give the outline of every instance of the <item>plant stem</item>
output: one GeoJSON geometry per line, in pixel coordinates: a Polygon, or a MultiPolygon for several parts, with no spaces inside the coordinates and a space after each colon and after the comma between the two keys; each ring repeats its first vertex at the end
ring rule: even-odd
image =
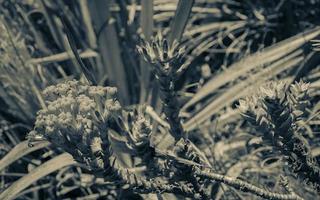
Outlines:
{"type": "Polygon", "coordinates": [[[174,81],[172,77],[164,74],[158,74],[160,89],[160,97],[163,103],[163,111],[169,124],[170,124],[170,132],[173,137],[174,137],[176,142],[182,137],[184,132],[180,121],[179,114],[179,104],[177,98],[176,92],[174,89],[174,81]]]}
{"type": "Polygon", "coordinates": [[[270,192],[260,188],[256,186],[241,180],[223,175],[217,174],[208,170],[201,170],[200,168],[196,167],[195,168],[194,173],[199,176],[202,177],[215,181],[221,182],[236,189],[240,190],[244,192],[249,192],[266,199],[275,200],[302,200],[304,199],[294,194],[285,194],[270,192]]]}
{"type": "Polygon", "coordinates": [[[249,192],[256,195],[267,199],[274,200],[302,200],[304,199],[295,194],[284,194],[272,192],[267,191],[252,184],[245,181],[243,181],[237,178],[227,176],[213,172],[209,167],[205,167],[200,165],[199,164],[189,160],[175,156],[172,153],[168,152],[164,152],[160,150],[156,149],[156,156],[163,157],[167,157],[167,159],[173,160],[177,162],[193,168],[193,172],[196,176],[205,178],[210,180],[215,181],[222,183],[239,190],[243,192],[249,192]]]}

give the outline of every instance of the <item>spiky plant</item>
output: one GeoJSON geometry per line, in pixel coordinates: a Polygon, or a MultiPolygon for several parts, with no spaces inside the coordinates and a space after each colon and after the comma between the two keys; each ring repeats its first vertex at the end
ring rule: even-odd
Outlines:
{"type": "Polygon", "coordinates": [[[175,83],[178,78],[178,72],[182,64],[181,61],[184,52],[184,48],[179,46],[176,40],[171,45],[162,35],[159,31],[157,35],[150,43],[142,40],[142,44],[139,46],[137,46],[138,51],[144,58],[148,62],[152,65],[154,71],[159,84],[161,93],[160,97],[162,101],[163,105],[164,113],[170,125],[170,132],[177,142],[181,137],[185,137],[184,134],[179,115],[179,103],[177,99],[177,95],[175,83]]]}
{"type": "Polygon", "coordinates": [[[263,140],[273,146],[284,155],[292,171],[300,177],[306,182],[313,185],[319,192],[320,186],[320,170],[319,166],[312,156],[311,153],[310,146],[299,130],[299,126],[298,123],[306,112],[306,108],[309,104],[308,89],[309,84],[302,82],[297,82],[289,86],[283,82],[278,82],[270,82],[261,87],[257,93],[243,100],[240,100],[239,108],[245,117],[253,124],[258,127],[263,134],[263,140]]]}
{"type": "Polygon", "coordinates": [[[195,198],[199,198],[190,188],[180,186],[176,184],[167,185],[166,181],[161,179],[145,178],[137,174],[131,174],[128,170],[123,168],[116,162],[117,158],[116,154],[113,150],[112,143],[109,138],[116,132],[121,135],[124,134],[128,137],[127,146],[135,156],[143,157],[146,150],[143,149],[151,147],[149,138],[150,130],[148,123],[142,114],[143,109],[141,108],[127,117],[131,118],[125,127],[122,123],[122,109],[119,103],[116,99],[116,89],[111,87],[89,86],[76,81],[69,81],[67,82],[46,88],[43,93],[46,98],[47,107],[38,112],[34,130],[29,133],[28,138],[31,143],[37,141],[42,137],[48,140],[53,144],[61,148],[72,155],[76,161],[83,163],[98,177],[103,177],[117,182],[122,181],[122,184],[129,184],[131,188],[141,193],[155,192],[162,190],[168,192],[174,192],[189,196],[196,195],[195,198]]]}

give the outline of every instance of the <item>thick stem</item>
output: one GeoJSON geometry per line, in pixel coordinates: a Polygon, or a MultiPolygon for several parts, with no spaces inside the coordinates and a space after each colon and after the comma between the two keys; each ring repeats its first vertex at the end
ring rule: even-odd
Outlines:
{"type": "Polygon", "coordinates": [[[239,190],[243,192],[248,192],[264,198],[266,199],[275,200],[302,200],[304,199],[295,194],[284,194],[272,192],[265,190],[245,181],[241,180],[237,178],[227,176],[213,172],[210,168],[205,168],[204,166],[200,166],[200,164],[194,162],[187,159],[181,158],[176,156],[169,152],[164,152],[160,150],[156,149],[156,156],[169,159],[186,166],[192,167],[194,175],[213,181],[220,182],[218,183],[223,183],[229,186],[239,190]]]}
{"type": "MultiPolygon", "coordinates": [[[[179,114],[180,109],[179,107],[179,103],[177,99],[176,91],[174,89],[174,81],[173,79],[174,75],[167,74],[161,73],[161,76],[158,75],[159,82],[161,94],[160,97],[163,103],[163,110],[167,120],[170,125],[170,132],[171,134],[174,138],[176,143],[185,135],[184,132],[180,119],[179,114]]],[[[198,181],[196,177],[195,177],[192,169],[188,169],[189,172],[185,179],[192,184],[195,190],[201,197],[201,199],[208,199],[201,185],[198,181]]],[[[185,142],[183,138],[184,144],[185,142]]]]}
{"type": "Polygon", "coordinates": [[[320,193],[320,168],[315,161],[311,154],[308,142],[302,136],[296,135],[297,133],[291,135],[291,137],[285,137],[282,146],[277,148],[287,157],[287,160],[292,171],[302,178],[305,182],[310,183],[320,193]]]}
{"type": "Polygon", "coordinates": [[[157,77],[159,78],[160,92],[161,92],[160,97],[163,103],[163,110],[167,120],[170,125],[170,132],[173,137],[174,137],[176,142],[182,137],[183,137],[184,133],[179,116],[179,112],[180,110],[179,105],[179,101],[178,103],[176,92],[174,89],[174,82],[171,76],[162,74],[162,76],[157,77]]]}
{"type": "Polygon", "coordinates": [[[177,194],[195,199],[201,199],[201,195],[197,193],[191,188],[189,186],[178,183],[172,184],[159,180],[149,179],[143,176],[131,173],[126,169],[120,167],[122,166],[117,165],[116,157],[113,153],[111,146],[110,145],[108,149],[104,149],[105,153],[104,161],[104,172],[98,172],[100,171],[93,172],[95,176],[105,178],[121,185],[128,184],[130,188],[134,192],[142,194],[155,193],[164,193],[162,192],[177,194]]]}

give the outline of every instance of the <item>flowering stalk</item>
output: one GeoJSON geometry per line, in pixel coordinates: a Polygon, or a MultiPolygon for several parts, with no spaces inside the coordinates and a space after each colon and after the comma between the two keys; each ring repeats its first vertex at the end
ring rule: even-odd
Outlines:
{"type": "Polygon", "coordinates": [[[270,143],[286,157],[292,171],[300,177],[306,182],[313,185],[317,191],[320,191],[320,169],[319,167],[311,155],[310,147],[307,141],[298,130],[298,122],[302,120],[302,116],[306,113],[305,110],[308,104],[308,84],[302,82],[296,83],[290,86],[289,90],[286,90],[286,85],[282,82],[271,82],[260,88],[259,93],[240,101],[240,105],[239,107],[243,114],[247,119],[264,133],[263,137],[264,141],[270,143]]]}
{"type": "Polygon", "coordinates": [[[111,87],[91,86],[81,84],[77,81],[69,81],[54,86],[50,86],[44,90],[43,94],[46,99],[47,107],[38,112],[34,129],[29,135],[30,139],[41,136],[70,153],[79,162],[84,163],[91,167],[93,171],[104,171],[104,169],[109,168],[107,160],[110,156],[108,140],[108,132],[109,126],[112,126],[112,122],[116,117],[120,111],[121,107],[119,102],[115,98],[116,92],[116,88],[111,87]]]}
{"type": "MultiPolygon", "coordinates": [[[[177,93],[175,90],[175,82],[178,77],[178,71],[181,65],[181,59],[184,52],[184,48],[179,48],[178,42],[174,41],[172,45],[169,47],[167,40],[163,38],[160,32],[158,34],[151,43],[145,42],[140,46],[137,46],[138,51],[145,59],[148,62],[153,66],[155,74],[159,84],[161,93],[160,97],[162,101],[163,105],[164,113],[168,122],[170,125],[170,133],[174,138],[176,143],[175,145],[179,150],[179,142],[183,146],[180,154],[188,157],[190,155],[184,155],[187,153],[184,144],[186,144],[184,131],[181,122],[179,115],[180,108],[179,107],[179,103],[177,97],[177,93]]],[[[197,179],[193,174],[191,167],[185,167],[179,171],[190,172],[186,179],[189,182],[191,182],[196,192],[200,194],[203,199],[207,199],[207,195],[204,191],[201,183],[200,185],[197,179]]]]}
{"type": "Polygon", "coordinates": [[[142,45],[137,47],[138,51],[144,58],[148,62],[152,65],[157,79],[160,87],[160,97],[162,101],[163,105],[164,113],[168,122],[170,125],[170,132],[177,142],[183,135],[184,137],[184,132],[180,121],[179,114],[179,103],[177,99],[177,94],[175,90],[175,82],[177,78],[177,70],[179,69],[182,56],[184,52],[184,48],[179,48],[178,43],[175,41],[170,47],[166,39],[163,38],[160,32],[159,32],[156,38],[150,43],[143,41],[142,45]]]}
{"type": "Polygon", "coordinates": [[[200,177],[202,177],[208,179],[212,181],[216,181],[224,183],[227,185],[240,190],[244,192],[249,192],[266,199],[273,200],[302,200],[304,199],[300,197],[295,194],[287,194],[275,193],[267,191],[256,186],[246,182],[239,179],[234,178],[214,173],[210,170],[204,170],[200,168],[195,167],[195,174],[196,174],[200,177]]]}

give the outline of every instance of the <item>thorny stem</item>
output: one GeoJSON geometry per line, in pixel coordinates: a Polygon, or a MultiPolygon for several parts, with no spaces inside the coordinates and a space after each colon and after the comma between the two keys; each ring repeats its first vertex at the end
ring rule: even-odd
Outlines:
{"type": "Polygon", "coordinates": [[[178,183],[170,184],[154,180],[147,180],[146,178],[139,176],[139,177],[134,174],[130,174],[127,170],[121,169],[116,172],[125,184],[128,184],[130,188],[132,188],[134,192],[145,193],[143,194],[154,193],[170,193],[177,194],[181,195],[185,197],[189,197],[195,199],[201,199],[200,195],[194,192],[194,190],[186,185],[183,185],[178,183]]]}
{"type": "Polygon", "coordinates": [[[297,133],[284,137],[283,146],[275,145],[275,146],[287,159],[289,165],[292,171],[298,175],[302,177],[305,182],[312,184],[315,189],[319,192],[320,190],[319,182],[320,178],[320,169],[311,154],[310,150],[309,150],[307,141],[301,136],[298,136],[297,133]]]}
{"type": "Polygon", "coordinates": [[[160,86],[160,90],[161,94],[160,97],[162,101],[163,105],[163,111],[169,124],[170,124],[170,131],[171,135],[175,138],[175,141],[178,141],[184,134],[184,132],[180,121],[179,112],[179,103],[177,99],[176,91],[174,89],[174,82],[173,78],[167,75],[163,74],[159,74],[158,81],[160,86]]]}
{"type": "Polygon", "coordinates": [[[267,191],[256,186],[241,180],[223,175],[217,174],[208,170],[201,170],[200,168],[196,167],[195,168],[194,173],[199,176],[202,177],[215,181],[221,182],[236,189],[240,190],[244,192],[249,192],[266,199],[275,200],[302,200],[304,199],[300,197],[295,194],[283,194],[271,192],[267,191]]]}
{"type": "Polygon", "coordinates": [[[259,93],[255,94],[240,101],[240,110],[243,110],[244,116],[263,133],[263,140],[267,142],[271,142],[271,145],[277,149],[286,159],[291,170],[295,175],[301,177],[305,183],[311,184],[319,193],[320,187],[319,181],[320,179],[320,168],[318,164],[312,156],[310,146],[308,142],[298,130],[299,128],[299,121],[302,121],[309,103],[310,96],[309,98],[308,92],[309,84],[302,82],[297,82],[290,85],[289,90],[285,82],[271,82],[259,88],[259,93]]]}
{"type": "MultiPolygon", "coordinates": [[[[179,107],[179,102],[177,98],[177,93],[175,90],[175,82],[178,77],[177,70],[180,66],[180,59],[183,53],[183,48],[179,47],[178,42],[173,42],[173,44],[169,46],[167,41],[161,37],[160,31],[157,37],[151,44],[146,42],[143,46],[138,46],[138,50],[150,64],[152,64],[160,89],[160,98],[163,104],[163,111],[165,115],[166,119],[170,126],[169,132],[174,138],[176,148],[180,141],[185,144],[185,136],[184,132],[179,115],[180,108],[179,107]]],[[[193,185],[195,191],[200,194],[202,199],[207,199],[207,196],[203,190],[202,186],[197,179],[198,179],[193,173],[191,168],[188,166],[183,166],[184,169],[191,173],[187,173],[185,180],[193,185]]],[[[183,154],[187,154],[187,151],[180,152],[183,154]]]]}
{"type": "Polygon", "coordinates": [[[208,166],[203,166],[190,160],[178,157],[169,152],[165,152],[156,149],[156,156],[163,157],[167,157],[167,159],[173,160],[178,163],[180,163],[193,168],[193,172],[196,176],[205,178],[210,180],[215,181],[222,183],[239,190],[243,192],[249,192],[256,195],[267,199],[276,200],[302,200],[304,199],[295,194],[284,194],[272,192],[267,191],[252,184],[237,178],[227,176],[213,172],[208,166]]]}
{"type": "Polygon", "coordinates": [[[177,41],[175,41],[169,45],[167,40],[163,38],[160,31],[157,36],[151,42],[147,42],[142,40],[142,44],[137,47],[138,52],[144,57],[146,61],[150,63],[152,66],[160,87],[160,98],[163,104],[164,113],[168,122],[170,125],[170,133],[174,138],[176,142],[185,135],[180,121],[179,114],[179,103],[177,99],[177,94],[175,90],[175,82],[178,76],[177,71],[181,65],[181,59],[184,52],[184,48],[180,47],[177,41]]]}
{"type": "Polygon", "coordinates": [[[201,196],[194,191],[193,189],[188,186],[179,183],[169,184],[163,181],[153,179],[149,179],[149,180],[145,177],[129,172],[129,170],[120,166],[115,166],[118,164],[116,156],[113,153],[112,147],[111,146],[103,151],[106,152],[110,155],[105,156],[104,169],[103,171],[98,171],[94,172],[95,176],[106,178],[115,182],[119,184],[128,184],[131,189],[135,192],[147,194],[150,193],[164,193],[162,192],[170,193],[179,194],[186,197],[191,197],[194,199],[201,199],[201,196]]]}
{"type": "MultiPolygon", "coordinates": [[[[193,146],[191,141],[187,139],[182,139],[177,142],[174,150],[177,155],[189,160],[191,160],[197,163],[202,164],[208,164],[204,162],[203,163],[203,159],[201,159],[199,154],[195,151],[194,146],[193,146]]],[[[180,171],[185,173],[189,175],[186,176],[186,180],[191,183],[196,191],[200,194],[203,199],[209,199],[209,195],[205,192],[203,183],[202,182],[199,177],[197,177],[194,173],[193,167],[184,165],[177,164],[176,167],[180,169],[180,171]]],[[[209,165],[210,167],[210,162],[209,165]]]]}

